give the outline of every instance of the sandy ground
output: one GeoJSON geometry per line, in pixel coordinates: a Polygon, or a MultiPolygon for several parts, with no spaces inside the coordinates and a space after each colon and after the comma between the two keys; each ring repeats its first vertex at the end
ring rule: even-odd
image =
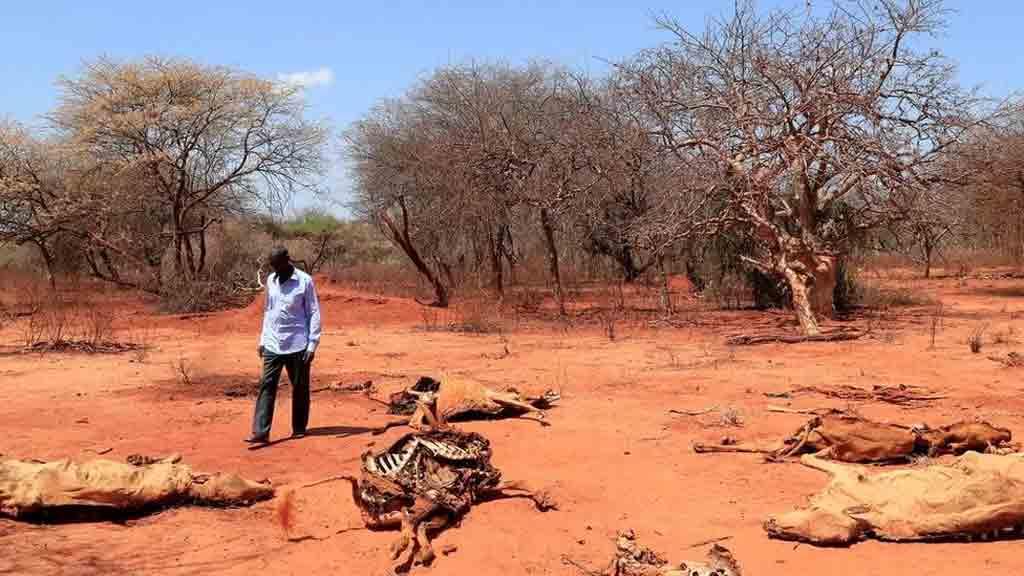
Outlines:
{"type": "MultiPolygon", "coordinates": [[[[1012,351],[1024,335],[1024,280],[941,279],[914,284],[943,302],[943,317],[931,346],[933,306],[898,310],[873,321],[874,335],[854,342],[726,347],[724,334],[793,323],[785,314],[742,312],[692,315],[684,327],[621,326],[611,342],[597,325],[564,329],[525,327],[504,336],[425,331],[422,313],[413,302],[352,293],[330,285],[321,285],[326,330],[314,371],[314,387],[371,380],[382,396],[422,375],[463,374],[500,386],[561,389],[562,403],[548,414],[551,427],[523,419],[462,424],[489,437],[503,477],[550,489],[560,509],[541,514],[526,500],[504,500],[478,505],[459,526],[441,533],[435,544],[455,550],[416,574],[580,574],[562,559],[601,569],[612,555],[614,533],[632,527],[644,543],[676,561],[704,557],[703,541],[723,537],[748,574],[952,575],[1024,573],[1020,542],[917,544],[863,543],[841,550],[769,540],[761,528],[766,515],[791,509],[825,484],[825,476],[796,464],[765,464],[756,454],[697,455],[690,448],[695,441],[776,439],[801,425],[801,416],[765,412],[769,404],[796,407],[845,406],[812,394],[777,400],[763,395],[800,386],[907,384],[924,386],[948,397],[918,410],[864,402],[856,406],[864,415],[906,423],[940,424],[980,416],[1024,436],[1024,370],[1006,369],[986,357],[1012,351]],[[694,417],[669,414],[670,409],[696,410],[716,406],[738,416],[741,425],[714,412],[694,417]],[[972,355],[966,343],[970,332],[986,324],[984,353],[972,355]]],[[[381,449],[403,432],[400,428],[375,436],[368,431],[392,419],[379,406],[357,394],[324,391],[314,394],[310,437],[250,452],[241,441],[249,429],[253,398],[224,395],[256,386],[259,303],[246,309],[192,318],[156,316],[139,306],[126,308],[119,321],[145,338],[149,351],[114,355],[28,354],[17,350],[18,326],[9,324],[0,333],[7,351],[0,356],[0,454],[26,458],[122,458],[132,453],[178,453],[200,470],[232,470],[280,485],[300,485],[358,469],[358,456],[367,449],[381,449]]],[[[364,531],[347,486],[336,482],[296,491],[298,542],[288,542],[274,519],[274,501],[239,510],[176,509],[124,524],[29,525],[0,519],[0,574],[384,574],[388,568],[387,547],[396,534],[364,531]]],[[[280,397],[274,436],[289,434],[289,399],[280,397]]]]}

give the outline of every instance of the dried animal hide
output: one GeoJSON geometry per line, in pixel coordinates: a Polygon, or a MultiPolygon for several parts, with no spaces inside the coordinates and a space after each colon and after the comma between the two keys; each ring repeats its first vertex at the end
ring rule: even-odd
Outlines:
{"type": "Polygon", "coordinates": [[[405,435],[385,451],[375,455],[368,452],[364,454],[361,479],[346,478],[352,484],[353,496],[367,526],[373,529],[401,528],[401,536],[392,547],[392,559],[400,560],[395,570],[406,571],[414,561],[428,565],[435,558],[428,532],[437,532],[465,514],[482,496],[508,490],[520,490],[543,510],[553,507],[545,495],[533,495],[513,485],[502,485],[500,472],[490,462],[491,452],[488,440],[480,434],[464,432],[449,428],[405,435]]]}
{"type": "Polygon", "coordinates": [[[876,422],[845,414],[829,414],[812,418],[793,435],[783,440],[780,446],[762,447],[733,444],[694,444],[697,453],[722,452],[751,452],[768,454],[772,459],[805,454],[812,454],[838,461],[860,463],[907,460],[915,455],[928,455],[961,454],[969,450],[982,451],[998,449],[1010,441],[1011,431],[982,422],[961,422],[935,429],[924,426],[912,427],[876,422]]]}
{"type": "Polygon", "coordinates": [[[688,561],[677,564],[671,564],[656,552],[639,544],[633,531],[627,530],[619,533],[616,542],[616,554],[607,569],[599,573],[587,571],[592,574],[600,574],[604,576],[742,576],[739,566],[729,550],[717,544],[713,545],[707,556],[707,561],[688,561]]]}
{"type": "Polygon", "coordinates": [[[548,409],[560,396],[550,390],[538,397],[524,397],[514,390],[497,392],[476,381],[459,377],[446,376],[441,382],[428,377],[420,378],[414,386],[406,390],[393,394],[389,400],[389,412],[393,414],[412,415],[411,423],[419,427],[425,418],[431,425],[441,425],[446,422],[473,416],[495,416],[508,413],[515,415],[534,413],[541,419],[544,415],[542,411],[548,409]]]}
{"type": "Polygon", "coordinates": [[[213,506],[246,505],[273,497],[274,489],[267,483],[250,482],[234,474],[221,473],[201,474],[171,458],[140,465],[99,459],[78,463],[66,459],[52,462],[25,461],[10,459],[0,460],[0,513],[18,518],[44,517],[49,520],[61,520],[67,517],[103,518],[145,512],[172,505],[191,504],[213,506]]]}
{"type": "Polygon", "coordinates": [[[802,464],[828,473],[833,477],[824,490],[811,498],[808,506],[789,513],[770,517],[763,526],[770,537],[826,545],[846,545],[871,537],[891,541],[913,541],[960,538],[990,539],[1017,533],[1024,524],[1024,454],[1001,455],[968,452],[949,465],[939,465],[871,474],[865,467],[828,462],[810,455],[801,457],[802,464]]]}

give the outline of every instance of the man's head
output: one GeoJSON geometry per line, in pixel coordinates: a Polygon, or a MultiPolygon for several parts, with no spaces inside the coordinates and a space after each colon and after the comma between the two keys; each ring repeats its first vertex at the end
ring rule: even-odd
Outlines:
{"type": "Polygon", "coordinates": [[[272,269],[279,275],[290,273],[292,267],[290,257],[287,248],[281,246],[277,246],[272,249],[269,255],[268,261],[272,269]]]}

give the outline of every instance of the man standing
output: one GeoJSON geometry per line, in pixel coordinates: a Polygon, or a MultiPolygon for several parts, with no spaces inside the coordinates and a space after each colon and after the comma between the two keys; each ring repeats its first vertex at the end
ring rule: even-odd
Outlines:
{"type": "Polygon", "coordinates": [[[252,434],[246,441],[255,444],[266,444],[269,440],[279,379],[282,369],[286,369],[293,388],[292,399],[292,438],[305,437],[310,405],[310,369],[321,334],[321,320],[318,301],[312,277],[293,266],[286,248],[276,246],[270,254],[269,262],[273,272],[266,281],[266,294],[262,330],[258,351],[263,363],[260,389],[255,409],[252,434]]]}

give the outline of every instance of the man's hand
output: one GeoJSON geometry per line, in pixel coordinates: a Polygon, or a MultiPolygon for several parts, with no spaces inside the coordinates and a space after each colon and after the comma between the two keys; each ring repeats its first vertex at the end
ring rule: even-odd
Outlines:
{"type": "Polygon", "coordinates": [[[258,349],[257,347],[259,357],[262,358],[264,357],[264,353],[265,349],[263,345],[258,345],[258,349]]]}
{"type": "Polygon", "coordinates": [[[309,350],[308,349],[304,352],[303,361],[306,364],[310,364],[313,362],[315,355],[315,351],[309,350]]]}

